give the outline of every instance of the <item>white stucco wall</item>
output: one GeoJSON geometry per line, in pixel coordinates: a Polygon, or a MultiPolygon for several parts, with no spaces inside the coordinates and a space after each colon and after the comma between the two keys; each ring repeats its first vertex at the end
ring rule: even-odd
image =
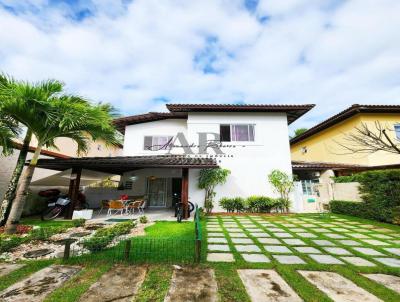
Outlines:
{"type": "MultiPolygon", "coordinates": [[[[221,148],[226,157],[217,157],[217,161],[220,166],[231,171],[226,184],[217,187],[215,201],[223,197],[247,197],[251,195],[258,195],[277,196],[268,182],[267,175],[275,168],[291,174],[291,165],[287,118],[285,113],[189,113],[188,120],[178,119],[165,120],[127,126],[125,133],[124,156],[165,154],[167,151],[150,151],[144,150],[144,136],[153,135],[165,135],[174,136],[179,132],[184,133],[189,143],[199,144],[198,132],[205,132],[210,133],[209,138],[213,138],[212,133],[219,133],[220,124],[255,124],[255,142],[228,142],[223,144],[232,146],[221,148]]],[[[197,188],[198,169],[189,169],[189,200],[203,206],[204,200],[204,191],[197,188]]],[[[141,175],[135,185],[145,188],[145,175],[141,175]]],[[[172,154],[182,154],[182,148],[172,149],[172,154]]],[[[215,202],[215,211],[223,210],[215,202]]],[[[158,171],[155,176],[161,177],[164,172],[158,171]]],[[[216,154],[210,149],[210,155],[216,154]]],[[[192,149],[197,153],[199,149],[192,149]]],[[[136,174],[141,173],[136,170],[136,174]]]]}

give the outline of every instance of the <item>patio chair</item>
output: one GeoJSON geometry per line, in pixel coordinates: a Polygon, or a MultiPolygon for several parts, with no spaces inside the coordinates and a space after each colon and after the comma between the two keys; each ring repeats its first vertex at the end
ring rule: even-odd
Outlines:
{"type": "Polygon", "coordinates": [[[103,209],[104,209],[108,210],[109,208],[109,202],[111,201],[107,200],[102,200],[101,203],[101,207],[99,213],[100,214],[102,213],[103,209]]]}
{"type": "Polygon", "coordinates": [[[123,202],[119,200],[113,200],[109,202],[109,208],[107,214],[108,216],[112,215],[113,210],[116,213],[120,212],[121,216],[122,215],[125,209],[123,202]]]}
{"type": "Polygon", "coordinates": [[[140,203],[139,210],[138,208],[139,212],[139,213],[144,214],[144,210],[146,206],[146,202],[145,200],[141,200],[140,203]]]}
{"type": "Polygon", "coordinates": [[[131,202],[126,206],[125,210],[126,208],[126,213],[129,214],[130,214],[134,215],[135,213],[135,209],[137,209],[139,213],[140,211],[140,209],[141,201],[133,201],[135,202],[131,202]]]}

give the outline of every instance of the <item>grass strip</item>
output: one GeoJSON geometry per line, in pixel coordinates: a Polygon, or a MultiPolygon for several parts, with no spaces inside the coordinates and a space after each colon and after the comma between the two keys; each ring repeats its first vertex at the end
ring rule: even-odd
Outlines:
{"type": "Polygon", "coordinates": [[[165,296],[169,288],[172,272],[172,267],[168,265],[155,265],[149,267],[146,277],[134,301],[137,302],[153,302],[164,301],[165,296]]]}

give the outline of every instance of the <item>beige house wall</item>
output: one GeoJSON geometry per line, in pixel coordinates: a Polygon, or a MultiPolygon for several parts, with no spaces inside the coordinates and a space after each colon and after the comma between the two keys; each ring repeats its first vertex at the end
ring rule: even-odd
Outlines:
{"type": "Polygon", "coordinates": [[[361,202],[362,201],[361,196],[358,189],[359,189],[359,183],[357,182],[353,182],[349,183],[334,183],[333,186],[333,194],[334,194],[332,199],[338,200],[353,201],[357,201],[361,202]]]}

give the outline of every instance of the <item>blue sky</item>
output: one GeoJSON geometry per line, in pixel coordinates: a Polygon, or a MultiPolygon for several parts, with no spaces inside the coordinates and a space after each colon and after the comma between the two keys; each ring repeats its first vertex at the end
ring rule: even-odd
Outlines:
{"type": "Polygon", "coordinates": [[[124,115],[155,111],[164,111],[166,102],[205,103],[257,103],[290,104],[315,103],[317,107],[293,125],[293,128],[309,127],[355,103],[378,104],[400,104],[400,42],[398,30],[400,26],[400,0],[147,0],[110,0],[94,1],[72,0],[30,0],[24,1],[0,0],[0,70],[18,78],[35,81],[54,77],[65,82],[68,91],[85,96],[95,101],[112,102],[124,115]]]}

